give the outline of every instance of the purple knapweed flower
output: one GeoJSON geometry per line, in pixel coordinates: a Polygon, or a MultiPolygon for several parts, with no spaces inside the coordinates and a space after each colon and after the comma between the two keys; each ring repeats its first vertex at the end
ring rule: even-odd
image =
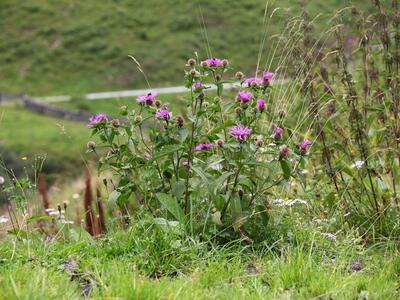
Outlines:
{"type": "Polygon", "coordinates": [[[147,159],[151,159],[152,157],[152,155],[151,154],[147,152],[147,153],[144,154],[144,157],[147,159]]]}
{"type": "Polygon", "coordinates": [[[210,59],[206,59],[205,62],[206,62],[208,66],[213,67],[217,67],[222,65],[222,59],[216,58],[208,58],[210,59]]]}
{"type": "Polygon", "coordinates": [[[259,99],[256,101],[257,107],[260,111],[264,111],[265,109],[265,100],[263,99],[259,99]]]}
{"type": "Polygon", "coordinates": [[[201,91],[202,90],[204,86],[203,86],[202,82],[198,81],[197,81],[192,85],[194,86],[192,86],[194,90],[199,91],[201,91]]]}
{"type": "Polygon", "coordinates": [[[189,161],[184,161],[183,163],[182,161],[182,166],[187,167],[189,167],[190,164],[189,161]]]}
{"type": "Polygon", "coordinates": [[[239,125],[231,127],[230,130],[232,135],[236,137],[239,141],[239,142],[243,142],[245,139],[247,135],[251,134],[252,130],[249,128],[241,124],[239,124],[239,125]]]}
{"type": "Polygon", "coordinates": [[[143,104],[151,105],[153,102],[153,101],[157,95],[157,92],[150,92],[146,95],[138,96],[136,100],[137,100],[138,103],[143,104]]]}
{"type": "Polygon", "coordinates": [[[90,117],[88,123],[88,127],[90,128],[102,122],[108,122],[108,116],[105,114],[100,113],[90,117]]]}
{"type": "Polygon", "coordinates": [[[251,84],[257,85],[261,85],[263,83],[263,79],[256,77],[252,77],[248,78],[243,82],[249,86],[253,85],[251,84]]]}
{"type": "Polygon", "coordinates": [[[289,155],[290,150],[289,149],[286,145],[283,145],[280,149],[280,157],[283,158],[287,158],[289,155]]]}
{"type": "Polygon", "coordinates": [[[165,106],[160,109],[160,110],[155,113],[155,116],[160,119],[165,119],[163,120],[168,121],[170,118],[170,113],[167,107],[165,106]]]}
{"type": "Polygon", "coordinates": [[[196,151],[207,150],[213,147],[213,144],[209,143],[204,143],[197,145],[195,148],[196,151]]]}
{"type": "Polygon", "coordinates": [[[275,125],[274,126],[274,139],[277,140],[278,140],[282,138],[283,129],[275,125]]]}
{"type": "Polygon", "coordinates": [[[239,91],[237,95],[237,98],[243,103],[247,103],[252,100],[253,96],[253,94],[249,91],[239,91]]]}
{"type": "Polygon", "coordinates": [[[307,152],[307,148],[313,143],[310,140],[306,139],[304,139],[303,142],[302,142],[299,144],[297,146],[299,150],[301,155],[305,155],[307,152]]]}
{"type": "Polygon", "coordinates": [[[272,78],[273,78],[274,74],[274,73],[269,71],[265,71],[263,74],[263,80],[264,84],[267,83],[269,83],[272,78]]]}

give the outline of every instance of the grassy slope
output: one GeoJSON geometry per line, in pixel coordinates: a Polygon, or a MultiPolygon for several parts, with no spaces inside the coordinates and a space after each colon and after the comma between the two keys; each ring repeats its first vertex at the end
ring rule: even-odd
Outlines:
{"type": "MultiPolygon", "coordinates": [[[[0,4],[0,25],[2,29],[0,36],[0,91],[27,92],[36,95],[58,94],[63,93],[78,94],[87,92],[119,89],[145,86],[145,82],[127,55],[132,54],[138,58],[147,74],[152,85],[165,85],[181,83],[183,65],[188,57],[193,55],[193,51],[198,51],[201,57],[207,56],[206,49],[199,23],[199,11],[197,1],[177,0],[130,0],[78,1],[60,0],[56,1],[40,0],[28,0],[24,1],[2,0],[0,4]]],[[[260,39],[265,0],[230,1],[222,0],[201,0],[201,6],[213,55],[229,58],[237,69],[249,71],[255,68],[260,39]]],[[[330,12],[349,3],[354,2],[361,6],[370,5],[368,1],[326,0],[324,1],[310,1],[308,7],[312,14],[330,12]]],[[[280,0],[274,5],[282,7],[276,15],[284,15],[283,11],[289,7],[295,14],[299,13],[299,0],[280,0]]],[[[269,24],[268,31],[271,34],[278,31],[283,21],[278,17],[269,24]]],[[[264,58],[271,47],[271,40],[267,40],[264,58]]]]}

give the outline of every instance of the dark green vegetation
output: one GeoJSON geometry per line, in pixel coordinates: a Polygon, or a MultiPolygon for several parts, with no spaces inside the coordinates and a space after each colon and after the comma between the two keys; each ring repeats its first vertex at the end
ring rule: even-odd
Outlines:
{"type": "MultiPolygon", "coordinates": [[[[0,41],[0,91],[24,92],[34,95],[77,94],[108,90],[114,90],[146,86],[143,77],[137,70],[133,62],[127,55],[133,55],[139,60],[152,86],[180,83],[182,78],[182,66],[196,50],[202,59],[210,55],[229,59],[236,68],[248,72],[254,71],[263,34],[267,29],[268,37],[262,56],[265,61],[274,49],[272,35],[281,31],[285,23],[285,11],[290,10],[290,14],[295,15],[299,14],[301,1],[293,0],[270,1],[260,0],[235,1],[217,0],[196,1],[178,0],[139,0],[72,1],[66,0],[53,1],[41,0],[31,0],[23,1],[3,0],[0,4],[0,25],[2,29],[0,41]],[[270,2],[269,14],[276,7],[280,7],[273,18],[263,27],[263,20],[265,5],[270,2]],[[207,32],[208,40],[212,53],[207,53],[207,43],[201,30],[203,19],[207,32]]],[[[324,0],[326,1],[311,1],[307,7],[312,15],[329,13],[338,8],[354,2],[359,6],[371,6],[368,1],[324,0]]]]}

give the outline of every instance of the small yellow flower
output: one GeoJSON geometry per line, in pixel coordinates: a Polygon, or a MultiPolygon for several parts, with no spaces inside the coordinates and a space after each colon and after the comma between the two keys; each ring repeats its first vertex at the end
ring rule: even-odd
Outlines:
{"type": "Polygon", "coordinates": [[[20,160],[26,161],[28,159],[26,158],[28,157],[24,156],[20,158],[22,159],[20,160]]]}

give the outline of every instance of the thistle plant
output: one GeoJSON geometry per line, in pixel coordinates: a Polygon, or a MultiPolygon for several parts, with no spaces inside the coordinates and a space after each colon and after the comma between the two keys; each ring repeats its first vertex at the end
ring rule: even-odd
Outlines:
{"type": "Polygon", "coordinates": [[[215,234],[219,232],[238,232],[241,236],[254,235],[253,227],[247,225],[249,220],[258,220],[267,227],[269,217],[268,198],[273,197],[277,187],[285,185],[288,181],[296,179],[305,161],[311,142],[288,128],[276,120],[271,104],[273,87],[271,83],[274,73],[265,70],[262,75],[247,78],[239,71],[233,79],[226,76],[232,70],[227,59],[210,58],[200,62],[197,58],[188,60],[185,72],[185,85],[188,90],[186,115],[174,115],[173,106],[166,103],[154,91],[138,97],[131,107],[124,107],[121,111],[124,121],[111,120],[104,114],[93,116],[88,123],[92,132],[101,142],[96,145],[92,142],[88,150],[99,154],[104,153],[99,160],[99,170],[111,170],[117,183],[113,184],[108,201],[116,201],[121,209],[129,208],[129,213],[134,215],[135,211],[147,211],[156,221],[165,224],[174,224],[181,230],[193,235],[215,234]],[[224,91],[224,83],[237,83],[238,91],[224,91]],[[211,90],[214,85],[217,89],[216,93],[211,90]],[[265,129],[265,124],[273,125],[265,129]]]}

